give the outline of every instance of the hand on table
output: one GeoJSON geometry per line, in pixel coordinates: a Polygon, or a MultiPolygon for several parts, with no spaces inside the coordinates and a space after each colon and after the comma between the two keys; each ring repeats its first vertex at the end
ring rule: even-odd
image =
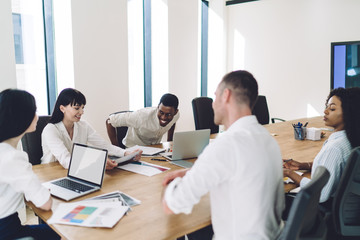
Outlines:
{"type": "Polygon", "coordinates": [[[178,170],[167,173],[164,178],[162,184],[164,186],[168,185],[171,181],[178,177],[181,177],[182,178],[186,173],[189,169],[180,169],[182,170],[178,170]]]}
{"type": "Polygon", "coordinates": [[[283,167],[285,172],[285,169],[298,170],[300,169],[301,165],[301,163],[291,159],[283,159],[283,167]]]}
{"type": "Polygon", "coordinates": [[[292,172],[295,172],[293,170],[285,168],[283,168],[283,176],[285,177],[289,177],[289,174],[290,176],[292,172]]]}

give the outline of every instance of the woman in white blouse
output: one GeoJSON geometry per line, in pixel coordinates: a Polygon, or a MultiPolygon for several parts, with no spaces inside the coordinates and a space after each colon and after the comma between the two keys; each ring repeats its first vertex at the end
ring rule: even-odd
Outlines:
{"type": "MultiPolygon", "coordinates": [[[[86,102],[86,98],[80,91],[71,88],[67,88],[60,93],[55,104],[53,113],[49,122],[42,132],[42,146],[43,152],[42,163],[47,163],[57,161],[65,168],[69,168],[69,165],[72,148],[73,143],[78,143],[91,145],[96,147],[103,148],[108,150],[109,155],[123,156],[131,153],[119,147],[112,145],[104,140],[86,121],[81,120],[86,102]]],[[[112,160],[108,159],[107,162],[106,169],[112,169],[118,165],[112,160]]],[[[141,152],[136,156],[136,160],[140,160],[141,152]]]]}
{"type": "Polygon", "coordinates": [[[24,207],[24,196],[27,201],[31,201],[35,206],[44,210],[50,210],[52,205],[52,200],[49,190],[42,186],[36,175],[32,172],[32,166],[29,162],[28,155],[24,152],[17,149],[18,144],[25,133],[31,132],[35,131],[38,118],[36,114],[36,106],[34,97],[27,92],[20,90],[8,89],[0,92],[0,191],[0,239],[16,239],[26,237],[31,237],[35,239],[61,239],[47,224],[22,226],[17,211],[19,208],[24,207]]]}

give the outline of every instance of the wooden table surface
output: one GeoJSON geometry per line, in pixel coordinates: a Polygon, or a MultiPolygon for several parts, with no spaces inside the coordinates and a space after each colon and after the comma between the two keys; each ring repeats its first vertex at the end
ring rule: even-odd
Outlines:
{"type": "MultiPolygon", "coordinates": [[[[333,132],[327,127],[326,127],[323,121],[323,117],[316,117],[312,118],[307,118],[299,119],[291,121],[281,122],[274,124],[265,125],[265,126],[271,134],[275,135],[274,137],[277,141],[281,149],[283,159],[293,159],[300,162],[312,162],[313,160],[320,150],[324,142],[329,136],[333,132]],[[292,125],[300,122],[304,124],[308,122],[307,127],[326,128],[322,130],[326,135],[318,141],[306,140],[295,140],[294,133],[292,125]]],[[[296,188],[296,184],[285,184],[284,188],[286,193],[293,189],[296,188]]],[[[310,172],[305,172],[303,176],[310,177],[310,172]]]]}
{"type": "MultiPolygon", "coordinates": [[[[103,185],[101,190],[74,200],[70,202],[77,201],[118,190],[123,192],[142,201],[140,205],[133,207],[133,211],[121,219],[112,229],[79,227],[66,225],[56,224],[50,226],[62,236],[67,239],[165,239],[175,239],[186,234],[209,225],[211,223],[209,195],[208,194],[201,199],[200,203],[196,205],[190,215],[181,214],[177,215],[168,215],[164,214],[161,203],[161,199],[163,188],[161,183],[166,172],[150,177],[145,176],[118,169],[113,169],[105,173],[103,185]]],[[[321,116],[316,118],[302,119],[266,125],[265,126],[278,142],[281,149],[283,158],[291,158],[301,162],[312,161],[331,132],[327,131],[325,137],[319,141],[301,140],[294,140],[293,128],[291,124],[300,121],[304,123],[308,121],[308,127],[325,127],[321,116]]],[[[32,166],[34,171],[42,182],[66,176],[67,170],[57,163],[51,163],[32,166]]],[[[53,211],[43,211],[37,208],[30,202],[26,203],[31,206],[37,215],[45,221],[51,217],[53,211]]],[[[143,157],[141,160],[172,168],[169,171],[176,170],[181,168],[167,162],[151,161],[149,157],[143,157]]],[[[285,184],[285,192],[295,188],[295,184],[285,184]]],[[[65,202],[54,197],[53,210],[60,203],[65,202]]],[[[165,143],[157,146],[168,148],[171,143],[165,143]]],[[[212,138],[217,136],[213,134],[212,138]]]]}
{"type": "MultiPolygon", "coordinates": [[[[188,215],[183,214],[175,215],[166,215],[163,211],[161,203],[161,199],[163,188],[161,184],[164,176],[168,171],[151,177],[133,173],[119,169],[113,169],[105,173],[104,181],[101,190],[74,200],[69,202],[73,202],[118,190],[140,200],[142,204],[132,207],[132,211],[121,219],[112,229],[100,228],[92,228],[55,224],[50,226],[63,237],[67,239],[149,239],[175,239],[186,234],[202,228],[211,224],[210,207],[209,194],[205,195],[201,200],[201,202],[194,207],[192,214],[188,215]]],[[[42,182],[66,176],[67,172],[59,163],[51,163],[33,166],[34,171],[42,182]]],[[[37,208],[30,202],[26,203],[31,206],[37,215],[45,221],[51,217],[53,211],[43,211],[37,208]]],[[[183,169],[167,162],[151,161],[149,157],[143,157],[141,160],[172,168],[170,170],[183,169]]],[[[65,202],[53,196],[54,201],[53,208],[54,210],[59,203],[65,202]]]]}

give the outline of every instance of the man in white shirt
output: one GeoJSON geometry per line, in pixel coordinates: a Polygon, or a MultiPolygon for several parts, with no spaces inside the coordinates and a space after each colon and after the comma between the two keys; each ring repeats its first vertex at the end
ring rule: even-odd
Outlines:
{"type": "Polygon", "coordinates": [[[179,119],[180,115],[178,108],[179,101],[175,95],[168,93],[163,95],[158,106],[159,107],[152,107],[144,108],[134,112],[124,112],[111,114],[107,120],[106,123],[108,134],[112,143],[118,146],[115,127],[120,127],[127,126],[128,130],[126,136],[123,140],[123,144],[127,147],[131,147],[137,145],[142,145],[140,146],[159,144],[164,134],[168,131],[168,141],[172,141],[176,121],[179,119]]]}
{"type": "Polygon", "coordinates": [[[281,215],[284,208],[284,199],[282,161],[279,146],[264,127],[260,125],[251,110],[255,103],[258,95],[258,85],[253,76],[248,71],[234,71],[224,76],[215,93],[216,98],[213,104],[215,124],[223,124],[227,130],[206,147],[191,169],[187,169],[170,172],[165,176],[163,183],[166,188],[163,199],[163,205],[165,213],[184,213],[188,214],[192,211],[192,207],[199,202],[201,197],[210,191],[212,225],[215,239],[255,239],[259,240],[266,239],[274,239],[280,234],[282,226],[281,215]]]}

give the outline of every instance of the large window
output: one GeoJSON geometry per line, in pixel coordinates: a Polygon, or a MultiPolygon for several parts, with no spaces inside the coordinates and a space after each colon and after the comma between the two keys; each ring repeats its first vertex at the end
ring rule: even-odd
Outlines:
{"type": "Polygon", "coordinates": [[[52,112],[58,91],[64,88],[74,86],[72,48],[70,0],[12,0],[12,5],[16,67],[17,87],[28,91],[34,95],[37,103],[38,111],[38,115],[46,115],[52,112]]]}
{"type": "Polygon", "coordinates": [[[147,106],[156,106],[163,94],[168,92],[168,11],[167,0],[128,0],[128,25],[129,59],[129,75],[130,109],[135,110],[147,106]]]}
{"type": "Polygon", "coordinates": [[[16,63],[16,68],[17,84],[18,88],[26,90],[34,95],[37,103],[38,110],[38,114],[48,114],[48,100],[47,95],[46,72],[45,58],[44,41],[44,30],[43,13],[42,0],[13,0],[12,4],[15,49],[16,63]]]}
{"type": "Polygon", "coordinates": [[[144,107],[144,61],[143,38],[143,0],[128,0],[128,51],[129,61],[128,59],[129,67],[129,110],[136,110],[144,107]]]}

